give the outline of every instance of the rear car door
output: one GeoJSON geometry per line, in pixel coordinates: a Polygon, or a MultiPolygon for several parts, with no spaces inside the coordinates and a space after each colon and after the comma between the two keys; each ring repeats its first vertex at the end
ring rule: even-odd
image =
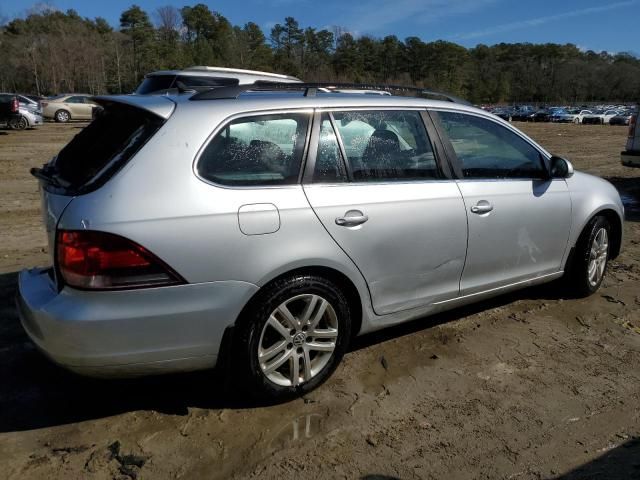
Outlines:
{"type": "Polygon", "coordinates": [[[466,215],[460,191],[440,161],[438,144],[434,143],[435,133],[425,112],[414,110],[343,110],[316,112],[304,183],[305,193],[316,214],[328,232],[359,268],[369,287],[375,312],[381,315],[458,297],[460,279],[466,252],[466,215]],[[428,135],[426,127],[433,133],[428,135]]]}
{"type": "Polygon", "coordinates": [[[531,143],[513,130],[489,118],[470,113],[439,111],[434,116],[455,166],[459,178],[457,182],[466,204],[469,235],[467,256],[460,287],[462,296],[501,287],[560,271],[567,244],[571,223],[571,199],[564,179],[552,179],[549,175],[545,156],[531,143]]]}

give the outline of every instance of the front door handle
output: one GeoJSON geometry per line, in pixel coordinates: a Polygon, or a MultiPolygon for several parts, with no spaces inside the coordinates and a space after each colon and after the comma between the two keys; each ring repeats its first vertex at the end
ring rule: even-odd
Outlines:
{"type": "Polygon", "coordinates": [[[491,212],[493,209],[493,205],[489,203],[489,202],[485,200],[481,200],[475,205],[471,207],[471,212],[477,214],[483,214],[491,212]]]}
{"type": "Polygon", "coordinates": [[[360,211],[356,210],[347,211],[343,217],[339,217],[335,219],[335,223],[340,226],[351,227],[360,225],[368,221],[369,217],[360,211]]]}

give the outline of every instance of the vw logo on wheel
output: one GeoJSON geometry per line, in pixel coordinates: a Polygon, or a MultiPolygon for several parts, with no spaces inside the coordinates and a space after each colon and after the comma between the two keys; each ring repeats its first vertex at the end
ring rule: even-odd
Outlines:
{"type": "Polygon", "coordinates": [[[293,345],[297,347],[301,347],[304,343],[306,338],[306,334],[304,332],[300,332],[295,335],[294,336],[292,340],[293,345]]]}

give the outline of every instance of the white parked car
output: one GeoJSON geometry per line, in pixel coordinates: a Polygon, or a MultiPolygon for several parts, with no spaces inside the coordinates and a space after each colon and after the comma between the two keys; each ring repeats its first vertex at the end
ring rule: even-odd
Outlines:
{"type": "Polygon", "coordinates": [[[605,111],[597,112],[592,114],[584,115],[582,119],[582,124],[600,124],[602,125],[610,123],[611,118],[619,114],[620,112],[616,110],[607,110],[605,111]]]}
{"type": "Polygon", "coordinates": [[[554,121],[564,123],[573,123],[580,124],[585,116],[593,114],[592,110],[580,110],[574,109],[562,114],[558,115],[554,121]]]}

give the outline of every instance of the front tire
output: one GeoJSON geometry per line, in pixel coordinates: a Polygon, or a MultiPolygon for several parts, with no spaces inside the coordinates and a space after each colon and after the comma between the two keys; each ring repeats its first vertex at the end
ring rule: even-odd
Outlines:
{"type": "Polygon", "coordinates": [[[570,267],[570,286],[577,297],[585,297],[595,293],[599,288],[603,280],[608,262],[610,249],[611,228],[607,219],[603,216],[595,216],[587,225],[583,231],[577,243],[573,261],[570,267]]]}
{"type": "Polygon", "coordinates": [[[334,283],[322,277],[306,274],[300,274],[278,280],[267,286],[253,301],[239,320],[233,354],[237,380],[241,389],[260,399],[279,401],[302,395],[316,388],[329,378],[340,362],[348,346],[351,327],[351,312],[345,295],[334,283]]]}

